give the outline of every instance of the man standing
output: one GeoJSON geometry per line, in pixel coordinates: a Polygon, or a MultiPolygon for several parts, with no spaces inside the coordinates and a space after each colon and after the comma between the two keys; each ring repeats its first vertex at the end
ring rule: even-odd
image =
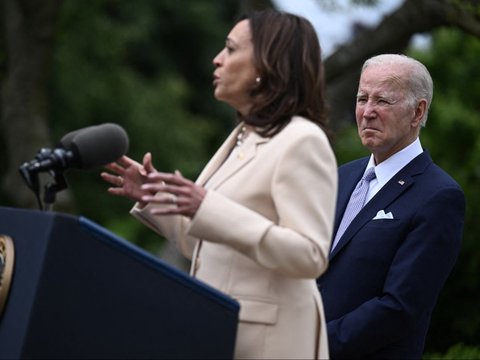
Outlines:
{"type": "Polygon", "coordinates": [[[432,162],[430,155],[422,149],[419,137],[420,129],[426,123],[433,92],[433,84],[430,74],[422,63],[402,55],[384,54],[367,60],[362,69],[356,103],[356,117],[359,135],[363,145],[371,152],[371,156],[348,163],[339,168],[339,187],[334,235],[330,257],[329,270],[317,281],[324,301],[331,358],[386,358],[421,359],[432,312],[439,294],[458,256],[463,230],[465,201],[462,189],[448,174],[432,162]]]}

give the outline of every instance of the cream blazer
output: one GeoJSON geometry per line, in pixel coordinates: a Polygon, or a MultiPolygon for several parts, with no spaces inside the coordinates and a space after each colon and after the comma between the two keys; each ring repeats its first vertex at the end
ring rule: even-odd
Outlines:
{"type": "Polygon", "coordinates": [[[232,153],[241,124],[233,131],[206,166],[196,182],[209,189],[193,220],[180,216],[154,216],[150,211],[152,204],[140,209],[135,206],[130,212],[144,223],[176,244],[180,251],[192,261],[191,274],[199,279],[234,298],[241,304],[234,358],[262,359],[275,359],[290,358],[301,359],[328,358],[328,346],[322,301],[314,279],[326,272],[334,218],[337,189],[337,163],[326,136],[318,126],[301,117],[293,117],[289,124],[273,138],[263,138],[252,132],[242,145],[232,153]]]}

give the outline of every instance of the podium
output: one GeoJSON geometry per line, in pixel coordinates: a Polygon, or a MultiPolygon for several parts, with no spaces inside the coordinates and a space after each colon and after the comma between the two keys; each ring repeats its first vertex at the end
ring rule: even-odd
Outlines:
{"type": "Polygon", "coordinates": [[[0,319],[0,359],[40,358],[45,359],[163,359],[232,359],[238,320],[239,304],[233,299],[179,270],[85,218],[56,213],[0,207],[0,234],[13,241],[14,262],[9,289],[0,319]]]}

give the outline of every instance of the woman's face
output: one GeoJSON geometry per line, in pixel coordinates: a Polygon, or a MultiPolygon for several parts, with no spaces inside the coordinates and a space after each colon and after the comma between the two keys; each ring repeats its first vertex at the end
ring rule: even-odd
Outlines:
{"type": "Polygon", "coordinates": [[[251,39],[251,33],[248,20],[243,20],[236,24],[227,37],[225,47],[213,60],[215,68],[213,76],[214,94],[216,99],[227,103],[243,115],[248,114],[251,106],[251,98],[249,94],[251,90],[255,85],[255,81],[257,74],[253,62],[253,45],[251,39]]]}

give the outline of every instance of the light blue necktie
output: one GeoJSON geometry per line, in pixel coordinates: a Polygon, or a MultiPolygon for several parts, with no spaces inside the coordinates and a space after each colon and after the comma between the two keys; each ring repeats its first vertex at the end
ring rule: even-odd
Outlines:
{"type": "Polygon", "coordinates": [[[349,201],[338,229],[333,243],[331,249],[332,251],[336,245],[343,234],[351,222],[356,216],[362,208],[364,206],[369,187],[370,181],[374,179],[376,176],[373,166],[367,170],[362,178],[358,183],[356,187],[352,193],[349,201]]]}

